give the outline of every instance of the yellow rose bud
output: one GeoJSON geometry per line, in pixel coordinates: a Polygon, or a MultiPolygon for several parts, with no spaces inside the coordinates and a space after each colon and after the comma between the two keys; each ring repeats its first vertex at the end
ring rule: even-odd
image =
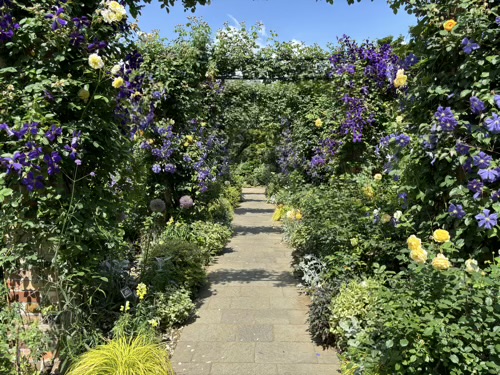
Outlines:
{"type": "Polygon", "coordinates": [[[385,215],[382,215],[381,222],[384,224],[388,223],[392,219],[391,215],[387,214],[383,214],[385,215]]]}
{"type": "Polygon", "coordinates": [[[441,243],[449,242],[450,240],[450,235],[448,231],[441,229],[439,229],[433,232],[433,238],[436,242],[441,243]]]}
{"type": "Polygon", "coordinates": [[[118,77],[113,80],[112,85],[115,88],[119,88],[123,86],[124,85],[124,81],[122,77],[118,77]]]}
{"type": "Polygon", "coordinates": [[[412,250],[411,249],[410,255],[411,259],[415,262],[419,264],[424,264],[427,260],[427,251],[420,247],[416,248],[418,249],[412,250]]]}
{"type": "Polygon", "coordinates": [[[317,128],[321,128],[323,126],[323,122],[322,120],[318,118],[318,119],[315,120],[315,125],[317,128]]]}
{"type": "Polygon", "coordinates": [[[407,244],[409,249],[412,250],[416,250],[420,248],[421,248],[421,239],[420,239],[414,235],[411,235],[407,240],[407,244]]]}
{"type": "Polygon", "coordinates": [[[451,32],[457,24],[458,23],[454,20],[447,20],[443,25],[443,27],[446,31],[451,32]]]}
{"type": "Polygon", "coordinates": [[[79,98],[84,101],[87,102],[90,96],[90,92],[87,89],[83,88],[79,90],[78,95],[79,98]]]}
{"type": "Polygon", "coordinates": [[[449,261],[447,257],[440,253],[433,259],[432,264],[432,266],[437,270],[446,270],[450,268],[451,267],[451,263],[449,261]]]}
{"type": "Polygon", "coordinates": [[[383,177],[382,174],[378,173],[374,175],[374,180],[377,181],[381,181],[383,177]]]}

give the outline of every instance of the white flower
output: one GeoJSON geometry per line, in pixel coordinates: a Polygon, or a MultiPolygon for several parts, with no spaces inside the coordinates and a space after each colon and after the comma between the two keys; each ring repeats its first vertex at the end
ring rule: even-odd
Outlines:
{"type": "Polygon", "coordinates": [[[393,215],[394,218],[399,221],[399,220],[402,216],[403,215],[402,211],[398,210],[399,211],[396,211],[393,215]]]}
{"type": "Polygon", "coordinates": [[[106,23],[120,22],[125,16],[126,18],[126,11],[124,7],[116,1],[109,1],[106,3],[107,9],[101,10],[101,14],[103,18],[106,23]]]}
{"type": "Polygon", "coordinates": [[[373,212],[373,216],[378,216],[380,213],[380,209],[375,209],[373,212]]]}
{"type": "Polygon", "coordinates": [[[122,67],[121,66],[120,64],[116,64],[116,66],[115,64],[111,70],[111,72],[113,75],[117,75],[120,72],[122,67]]]}
{"type": "Polygon", "coordinates": [[[99,55],[94,53],[89,56],[88,62],[90,66],[94,69],[100,69],[104,67],[104,63],[102,59],[99,55]]]}
{"type": "Polygon", "coordinates": [[[479,266],[477,261],[473,259],[469,259],[465,261],[466,268],[466,272],[471,273],[479,272],[480,270],[479,266]]]}

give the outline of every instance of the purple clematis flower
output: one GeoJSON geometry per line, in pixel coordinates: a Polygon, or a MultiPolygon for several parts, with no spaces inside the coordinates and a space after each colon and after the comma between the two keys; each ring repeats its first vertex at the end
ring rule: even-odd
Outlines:
{"type": "Polygon", "coordinates": [[[478,43],[477,43],[473,40],[472,39],[464,38],[462,42],[464,52],[469,55],[474,51],[475,51],[481,48],[480,47],[478,43]]]}
{"type": "Polygon", "coordinates": [[[495,95],[494,98],[495,103],[498,108],[500,108],[500,95],[495,95]]]}
{"type": "Polygon", "coordinates": [[[491,156],[488,155],[481,151],[478,155],[474,156],[473,159],[474,166],[476,166],[482,169],[487,168],[490,166],[492,160],[493,160],[491,156]]]}
{"type": "Polygon", "coordinates": [[[152,171],[157,174],[161,172],[161,166],[157,164],[154,164],[152,167],[152,171]]]}
{"type": "Polygon", "coordinates": [[[489,169],[480,169],[478,172],[479,175],[483,181],[490,182],[494,182],[499,176],[498,171],[489,169]]]}
{"type": "Polygon", "coordinates": [[[486,119],[485,122],[487,128],[491,133],[496,134],[500,133],[500,118],[495,112],[494,114],[493,112],[492,117],[486,119]]]}
{"type": "Polygon", "coordinates": [[[56,126],[57,125],[52,125],[51,129],[48,131],[47,131],[45,135],[47,139],[51,142],[52,142],[56,141],[58,137],[62,135],[62,129],[56,126]]]}
{"type": "Polygon", "coordinates": [[[500,198],[500,190],[498,190],[494,192],[491,195],[491,199],[493,202],[497,202],[500,198]]]}
{"type": "Polygon", "coordinates": [[[460,144],[460,143],[456,145],[456,151],[461,155],[468,155],[470,150],[470,147],[464,144],[460,144]]]}
{"type": "Polygon", "coordinates": [[[474,96],[470,98],[470,100],[471,110],[473,114],[480,115],[485,109],[485,103],[478,98],[474,96]]]}
{"type": "Polygon", "coordinates": [[[35,189],[39,190],[44,188],[44,177],[42,176],[38,176],[35,178],[33,172],[29,172],[26,177],[22,180],[22,184],[26,186],[26,187],[29,192],[33,192],[35,189]]]}
{"type": "Polygon", "coordinates": [[[63,27],[67,25],[68,23],[67,21],[62,18],[62,16],[65,12],[64,8],[60,7],[55,9],[56,10],[55,14],[50,14],[45,17],[48,19],[52,19],[53,21],[52,27],[51,27],[53,31],[57,30],[59,27],[63,27]]]}
{"type": "Polygon", "coordinates": [[[475,179],[471,181],[470,181],[467,186],[470,191],[474,193],[473,198],[476,200],[480,199],[481,196],[483,192],[484,184],[481,182],[475,179]]]}
{"type": "Polygon", "coordinates": [[[478,221],[478,226],[481,228],[489,229],[493,229],[493,227],[497,225],[498,216],[496,213],[490,214],[490,210],[486,209],[482,213],[475,216],[475,217],[478,221]]]}
{"type": "Polygon", "coordinates": [[[459,219],[462,219],[464,216],[465,218],[466,213],[464,210],[462,205],[459,205],[451,204],[448,211],[452,217],[459,219]]]}

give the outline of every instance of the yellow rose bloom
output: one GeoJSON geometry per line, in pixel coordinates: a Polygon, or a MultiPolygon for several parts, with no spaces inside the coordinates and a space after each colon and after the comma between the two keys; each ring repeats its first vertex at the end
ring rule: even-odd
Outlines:
{"type": "Polygon", "coordinates": [[[427,251],[426,251],[422,248],[420,247],[414,250],[411,250],[410,255],[411,259],[415,262],[419,264],[424,264],[427,260],[427,251]]]}
{"type": "Polygon", "coordinates": [[[94,69],[100,69],[104,67],[104,63],[102,59],[99,55],[94,53],[89,56],[88,61],[89,65],[94,69]]]}
{"type": "Polygon", "coordinates": [[[315,120],[315,125],[317,128],[321,128],[323,126],[323,122],[322,120],[318,118],[318,119],[315,120]]]}
{"type": "Polygon", "coordinates": [[[437,270],[446,270],[450,268],[451,266],[451,264],[447,257],[445,256],[441,253],[440,253],[433,259],[432,264],[432,266],[437,270]]]}
{"type": "Polygon", "coordinates": [[[407,77],[404,73],[404,69],[399,69],[397,72],[396,77],[394,81],[394,85],[397,89],[398,88],[406,86],[407,82],[407,77]]]}
{"type": "Polygon", "coordinates": [[[446,31],[451,32],[457,24],[458,23],[454,20],[447,20],[443,25],[443,27],[446,31]]]}
{"type": "Polygon", "coordinates": [[[373,188],[370,186],[366,186],[363,188],[363,192],[365,196],[369,198],[373,198],[375,195],[373,188]]]}
{"type": "Polygon", "coordinates": [[[119,88],[123,86],[124,85],[124,81],[122,77],[118,77],[113,80],[112,85],[115,88],[119,88]]]}
{"type": "Polygon", "coordinates": [[[421,248],[421,239],[420,239],[414,235],[411,235],[407,240],[407,244],[409,249],[412,250],[416,250],[420,248],[421,248]]]}
{"type": "Polygon", "coordinates": [[[449,242],[450,240],[450,235],[448,231],[441,229],[439,229],[433,232],[433,238],[436,242],[441,243],[449,242]]]}
{"type": "Polygon", "coordinates": [[[381,181],[383,177],[382,178],[382,174],[378,173],[374,175],[374,180],[377,181],[381,181]]]}
{"type": "Polygon", "coordinates": [[[90,96],[90,92],[87,89],[83,88],[79,90],[78,95],[79,98],[84,101],[87,102],[90,96]]]}
{"type": "Polygon", "coordinates": [[[465,261],[466,271],[467,272],[471,274],[480,271],[480,269],[476,260],[472,259],[469,259],[465,261]]]}

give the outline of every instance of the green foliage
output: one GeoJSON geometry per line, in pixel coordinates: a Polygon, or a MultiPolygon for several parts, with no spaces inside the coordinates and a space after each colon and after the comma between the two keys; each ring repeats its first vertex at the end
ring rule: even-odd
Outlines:
{"type": "Polygon", "coordinates": [[[468,274],[461,268],[453,268],[446,271],[438,271],[429,266],[412,265],[409,269],[389,278],[386,286],[374,291],[373,303],[364,319],[364,327],[355,337],[350,339],[348,350],[350,358],[367,370],[376,371],[381,374],[497,374],[500,368],[498,321],[500,314],[500,303],[498,297],[500,260],[498,257],[493,265],[485,270],[468,274]]]}
{"type": "Polygon", "coordinates": [[[204,251],[212,256],[216,255],[221,253],[232,235],[232,231],[228,227],[221,224],[201,221],[195,221],[190,226],[191,230],[189,236],[191,242],[195,243],[204,251]]]}
{"type": "Polygon", "coordinates": [[[381,287],[380,283],[372,279],[368,279],[360,281],[354,280],[341,287],[337,295],[332,298],[331,303],[330,332],[335,336],[337,345],[342,348],[345,347],[348,341],[356,336],[364,327],[366,319],[369,314],[371,309],[374,309],[378,302],[378,296],[377,291],[381,287]]]}
{"type": "Polygon", "coordinates": [[[164,293],[155,293],[155,304],[156,314],[160,319],[162,324],[168,327],[180,325],[186,322],[194,312],[196,305],[191,301],[190,292],[183,288],[169,287],[164,293]]]}
{"type": "Polygon", "coordinates": [[[93,375],[97,374],[108,375],[173,375],[174,373],[169,358],[168,352],[160,346],[141,336],[130,338],[124,337],[111,341],[105,345],[99,346],[82,355],[80,359],[73,365],[68,375],[93,375]]]}
{"type": "Polygon", "coordinates": [[[195,291],[205,282],[206,278],[205,265],[208,260],[207,254],[194,244],[181,240],[162,237],[157,241],[152,243],[147,256],[144,260],[144,271],[142,277],[142,281],[148,285],[151,285],[155,292],[161,292],[167,290],[172,284],[178,287],[184,287],[190,291],[195,291]]]}

